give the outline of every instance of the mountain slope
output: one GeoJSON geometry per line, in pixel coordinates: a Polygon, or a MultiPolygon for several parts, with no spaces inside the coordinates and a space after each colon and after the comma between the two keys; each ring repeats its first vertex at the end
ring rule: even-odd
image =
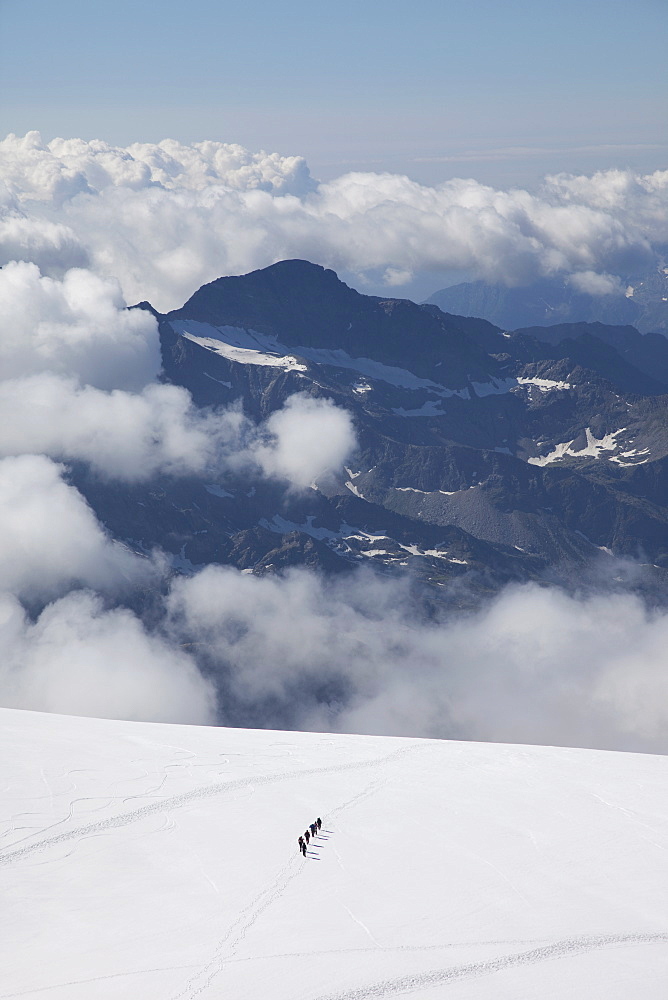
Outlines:
{"type": "Polygon", "coordinates": [[[659,259],[653,269],[643,275],[630,278],[624,293],[623,286],[612,294],[589,294],[561,278],[543,278],[528,286],[513,288],[481,281],[466,282],[437,291],[427,301],[446,311],[481,317],[506,329],[572,323],[632,324],[642,332],[668,332],[668,270],[663,259],[659,259]]]}
{"type": "Polygon", "coordinates": [[[582,352],[591,347],[600,350],[600,342],[614,349],[615,353],[631,366],[644,374],[654,382],[659,383],[663,392],[668,391],[668,338],[660,334],[652,333],[641,334],[632,326],[616,326],[595,322],[591,323],[556,324],[551,326],[533,327],[515,331],[515,335],[526,335],[549,344],[558,345],[567,340],[571,351],[579,345],[582,352]]]}
{"type": "Polygon", "coordinates": [[[200,406],[228,405],[240,400],[246,413],[259,421],[271,415],[296,393],[329,399],[353,414],[360,447],[349,468],[299,496],[261,480],[235,482],[230,476],[212,484],[163,481],[137,495],[141,528],[110,502],[108,489],[81,473],[77,483],[115,534],[141,546],[163,544],[183,566],[222,561],[259,573],[300,562],[344,570],[367,560],[392,573],[408,566],[433,588],[466,571],[485,592],[510,580],[543,578],[547,569],[562,579],[578,578],[583,562],[612,553],[641,559],[652,579],[668,562],[668,508],[659,488],[668,458],[668,386],[665,360],[651,338],[604,327],[558,328],[571,336],[540,337],[532,330],[506,334],[485,321],[444,314],[434,306],[360,295],[327,270],[306,261],[285,261],[245,276],[222,278],[203,287],[180,309],[159,318],[166,380],[186,387],[200,406]],[[634,364],[637,339],[642,347],[639,367],[634,364]]]}
{"type": "Polygon", "coordinates": [[[153,1000],[230,996],[238,1000],[348,1000],[400,996],[527,1000],[552,997],[663,1000],[668,969],[667,859],[666,758],[597,751],[109,722],[0,710],[0,778],[4,790],[0,845],[4,902],[0,917],[3,997],[47,995],[55,1000],[115,1000],[124,996],[153,1000]],[[324,827],[305,860],[297,852],[296,837],[320,813],[324,827]]]}

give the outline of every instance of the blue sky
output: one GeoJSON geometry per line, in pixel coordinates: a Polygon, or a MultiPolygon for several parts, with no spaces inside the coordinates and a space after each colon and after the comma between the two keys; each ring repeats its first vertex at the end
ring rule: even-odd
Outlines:
{"type": "Polygon", "coordinates": [[[0,134],[38,129],[46,136],[99,137],[115,143],[171,137],[186,141],[210,138],[306,156],[313,172],[323,178],[354,169],[401,171],[427,183],[465,174],[490,183],[528,183],[548,170],[589,170],[611,166],[633,166],[647,171],[666,164],[668,5],[664,0],[576,0],[504,0],[413,0],[358,0],[231,3],[211,0],[144,2],[124,0],[0,0],[0,134]]]}

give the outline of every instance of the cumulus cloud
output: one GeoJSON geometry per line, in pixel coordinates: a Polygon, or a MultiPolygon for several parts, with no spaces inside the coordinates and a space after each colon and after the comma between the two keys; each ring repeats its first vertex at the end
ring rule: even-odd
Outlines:
{"type": "Polygon", "coordinates": [[[0,589],[31,598],[50,597],[81,584],[109,592],[117,592],[156,581],[156,567],[151,560],[141,558],[107,535],[80,493],[64,481],[62,467],[41,455],[23,455],[0,460],[0,589]]]}
{"type": "Polygon", "coordinates": [[[42,453],[57,459],[84,461],[105,477],[134,481],[146,480],[157,474],[188,475],[210,472],[217,473],[225,469],[225,455],[239,445],[240,432],[246,421],[237,409],[215,414],[196,410],[188,392],[180,387],[152,384],[135,394],[119,390],[106,392],[61,376],[44,374],[0,383],[0,454],[42,453]]]}
{"type": "Polygon", "coordinates": [[[616,217],[626,226],[643,231],[651,241],[665,242],[668,223],[668,170],[660,170],[648,175],[640,175],[630,170],[611,169],[588,175],[553,174],[545,180],[545,190],[548,196],[562,203],[577,206],[589,206],[593,209],[616,217]]]}
{"type": "Polygon", "coordinates": [[[648,611],[639,598],[627,594],[572,597],[560,591],[531,585],[509,588],[478,612],[440,624],[421,624],[406,584],[360,574],[343,582],[321,578],[300,569],[282,579],[245,577],[230,569],[209,567],[193,578],[175,582],[168,603],[172,630],[177,635],[197,635],[218,667],[224,669],[231,692],[249,710],[261,704],[268,726],[290,723],[300,728],[433,737],[586,746],[659,752],[668,752],[668,675],[665,669],[668,613],[648,611]]]}
{"type": "Polygon", "coordinates": [[[61,223],[51,222],[39,216],[25,214],[0,179],[0,266],[12,260],[30,261],[38,265],[43,272],[60,278],[66,270],[76,267],[86,267],[89,262],[88,253],[72,230],[61,223]]]}
{"type": "Polygon", "coordinates": [[[326,473],[338,470],[356,447],[357,441],[350,414],[330,400],[314,398],[301,393],[290,397],[282,408],[271,415],[264,426],[270,440],[259,442],[251,446],[250,452],[266,475],[285,479],[298,488],[305,488],[326,473]]]}
{"type": "Polygon", "coordinates": [[[349,173],[327,183],[314,183],[302,158],[250,152],[238,146],[209,142],[184,145],[171,140],[119,148],[102,142],[58,139],[44,145],[36,132],[22,138],[10,136],[0,144],[0,172],[14,201],[33,223],[59,227],[84,249],[97,273],[118,277],[128,302],[146,297],[162,310],[179,306],[198,286],[223,274],[240,273],[289,257],[303,257],[357,274],[384,273],[390,287],[420,271],[461,271],[508,284],[523,284],[538,277],[579,272],[619,275],[649,263],[651,243],[668,239],[668,171],[642,176],[629,171],[606,171],[589,177],[551,176],[537,195],[521,190],[500,191],[472,180],[455,179],[432,188],[393,174],[349,173]]]}
{"type": "Polygon", "coordinates": [[[461,270],[513,285],[561,273],[581,292],[619,294],[619,276],[650,260],[651,244],[668,240],[668,171],[641,177],[629,171],[547,178],[541,192],[499,191],[471,180],[454,180],[432,188],[392,174],[352,173],[325,184],[313,181],[303,160],[215,142],[138,144],[123,149],[98,141],[56,139],[47,145],[34,133],[0,142],[0,314],[0,630],[5,652],[0,671],[0,697],[4,704],[55,711],[171,721],[214,722],[214,694],[183,645],[195,641],[201,668],[221,672],[238,721],[319,729],[570,744],[667,751],[668,693],[664,662],[668,617],[628,595],[574,597],[536,586],[511,588],[483,608],[455,621],[423,624],[407,583],[361,573],[337,582],[302,571],[260,579],[216,566],[172,583],[161,626],[144,624],[129,610],[103,604],[137,588],[167,583],[160,560],[141,558],[111,538],[55,460],[85,462],[102,475],[135,481],[152,476],[251,472],[281,479],[300,489],[343,463],[356,446],[351,417],[328,400],[296,395],[259,427],[239,410],[197,411],[185,389],[154,383],[160,367],[157,326],[149,312],[125,309],[126,302],[147,298],[163,310],[179,305],[205,281],[296,256],[359,274],[382,273],[388,286],[399,286],[417,271],[461,270]],[[39,617],[29,618],[20,601],[34,608],[41,602],[39,617]]]}
{"type": "Polygon", "coordinates": [[[101,278],[88,270],[74,269],[67,272],[62,280],[42,276],[37,265],[25,262],[11,262],[0,271],[0,378],[5,379],[41,371],[74,373],[84,382],[103,388],[139,388],[155,378],[161,365],[157,325],[153,315],[143,310],[127,310],[116,280],[101,278]]]}
{"type": "Polygon", "coordinates": [[[292,397],[262,425],[256,425],[236,406],[205,411],[195,407],[188,391],[178,386],[151,384],[138,393],[115,390],[108,392],[80,384],[74,379],[47,373],[0,383],[0,457],[38,452],[63,461],[83,461],[104,477],[139,482],[160,474],[178,476],[252,473],[285,480],[297,488],[304,488],[327,471],[339,469],[357,444],[350,414],[330,401],[299,394],[292,397]]]}
{"type": "Polygon", "coordinates": [[[587,294],[594,296],[621,295],[625,294],[625,287],[619,277],[604,273],[599,273],[589,270],[570,274],[567,282],[578,291],[587,294]]]}
{"type": "Polygon", "coordinates": [[[0,640],[4,649],[0,665],[0,687],[3,706],[116,719],[207,724],[215,722],[215,693],[187,654],[147,631],[137,617],[125,608],[105,610],[99,597],[87,592],[74,592],[48,606],[35,621],[29,620],[19,602],[9,594],[0,595],[0,640]]]}
{"type": "Polygon", "coordinates": [[[134,190],[157,186],[167,189],[204,190],[217,183],[239,190],[256,189],[278,193],[303,194],[315,187],[305,161],[301,156],[283,156],[277,153],[251,152],[237,144],[229,144],[208,140],[187,146],[169,138],[158,143],[135,143],[126,148],[113,146],[101,140],[90,140],[57,138],[44,145],[38,131],[32,131],[21,137],[10,133],[2,143],[1,159],[3,176],[8,189],[22,199],[43,201],[60,204],[80,194],[98,193],[108,187],[121,187],[134,190]]]}
{"type": "Polygon", "coordinates": [[[140,557],[108,536],[79,492],[63,480],[64,469],[43,456],[25,455],[0,461],[0,702],[5,706],[102,717],[205,724],[215,722],[216,702],[213,686],[204,679],[193,660],[178,647],[151,631],[127,608],[106,606],[143,589],[158,588],[166,573],[162,559],[140,557]],[[30,618],[24,605],[40,609],[37,619],[30,618]],[[98,594],[79,589],[94,588],[98,594]]]}
{"type": "Polygon", "coordinates": [[[105,605],[136,595],[139,590],[158,588],[166,573],[163,559],[141,557],[108,536],[79,492],[63,480],[64,469],[40,454],[0,460],[0,703],[10,707],[117,718],[208,724],[215,720],[215,693],[190,657],[179,648],[147,629],[133,613],[123,607],[109,608],[105,605]],[[31,620],[24,605],[39,609],[39,617],[31,620]],[[94,588],[97,593],[79,589],[94,588]]]}

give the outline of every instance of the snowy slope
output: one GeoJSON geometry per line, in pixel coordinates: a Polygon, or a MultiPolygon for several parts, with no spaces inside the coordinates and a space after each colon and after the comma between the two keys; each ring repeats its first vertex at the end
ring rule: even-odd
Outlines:
{"type": "Polygon", "coordinates": [[[532,747],[123,723],[0,710],[1,823],[0,998],[33,997],[54,1000],[221,998],[264,1000],[359,1000],[382,997],[532,1000],[554,998],[665,1000],[668,990],[668,759],[643,755],[532,747]],[[305,861],[297,852],[296,837],[320,813],[325,832],[305,861]]]}

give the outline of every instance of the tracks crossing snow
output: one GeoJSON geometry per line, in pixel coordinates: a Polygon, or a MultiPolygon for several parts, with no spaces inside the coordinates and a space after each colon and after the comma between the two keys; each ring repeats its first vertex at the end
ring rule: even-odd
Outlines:
{"type": "Polygon", "coordinates": [[[313,1000],[370,1000],[394,996],[420,989],[448,985],[455,982],[489,975],[522,966],[532,966],[544,961],[569,957],[616,945],[668,942],[668,934],[629,934],[625,935],[609,935],[587,936],[566,939],[518,953],[500,956],[480,962],[467,964],[434,971],[404,976],[317,997],[313,1000]]]}
{"type": "Polygon", "coordinates": [[[0,867],[20,861],[32,854],[71,840],[83,838],[98,833],[123,827],[168,810],[183,808],[194,802],[236,791],[247,786],[258,786],[315,775],[362,769],[377,766],[420,747],[419,742],[399,749],[383,757],[316,768],[309,768],[230,780],[194,789],[141,806],[134,810],[108,817],[100,821],[76,827],[58,834],[42,838],[13,851],[7,850],[0,854],[0,867]]]}
{"type": "MultiPolygon", "coordinates": [[[[212,956],[200,970],[188,982],[180,992],[172,996],[169,1000],[193,1000],[209,988],[228,962],[234,959],[235,952],[245,937],[247,932],[265,910],[278,900],[288,886],[300,873],[303,867],[297,857],[292,857],[267,887],[259,892],[241,912],[219,941],[212,956]]],[[[309,774],[358,768],[372,763],[376,766],[421,748],[421,744],[411,744],[373,762],[359,762],[322,769],[311,769],[300,773],[309,774]]],[[[327,813],[326,818],[328,822],[337,815],[373,794],[388,781],[381,776],[373,779],[366,788],[327,813]]]]}

